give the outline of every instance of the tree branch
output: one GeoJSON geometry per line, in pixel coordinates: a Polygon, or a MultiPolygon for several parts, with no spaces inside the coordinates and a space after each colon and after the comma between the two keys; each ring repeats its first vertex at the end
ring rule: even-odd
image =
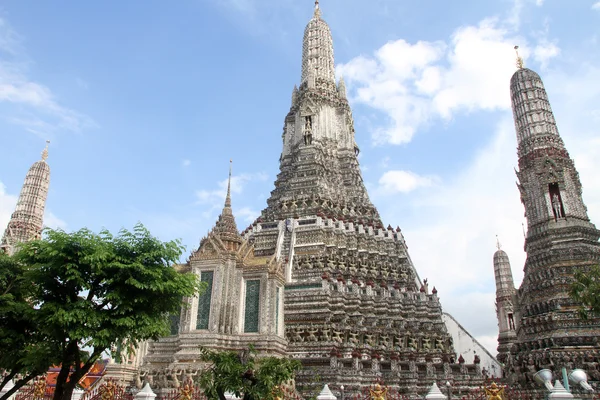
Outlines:
{"type": "Polygon", "coordinates": [[[18,370],[16,367],[15,369],[11,369],[11,372],[5,376],[1,384],[0,385],[0,390],[5,387],[5,386],[8,382],[10,380],[17,374],[18,370]]]}
{"type": "Polygon", "coordinates": [[[6,400],[8,399],[15,393],[24,386],[30,381],[37,376],[41,375],[43,373],[36,370],[35,370],[30,373],[30,374],[16,382],[13,388],[8,391],[2,396],[1,395],[0,400],[6,400]]]}

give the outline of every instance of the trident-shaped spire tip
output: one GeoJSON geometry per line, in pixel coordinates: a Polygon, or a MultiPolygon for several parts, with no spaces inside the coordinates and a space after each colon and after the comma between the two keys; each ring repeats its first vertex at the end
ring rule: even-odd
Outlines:
{"type": "Polygon", "coordinates": [[[315,4],[314,17],[319,17],[320,15],[320,11],[319,0],[315,0],[315,4]]]}
{"type": "Polygon", "coordinates": [[[524,65],[523,58],[520,56],[518,51],[519,47],[517,44],[515,47],[514,45],[514,49],[516,53],[517,58],[516,63],[517,68],[519,69],[523,69],[524,67],[524,65]]]}
{"type": "Polygon", "coordinates": [[[497,249],[500,250],[501,250],[501,245],[499,241],[498,235],[496,235],[497,243],[497,249]]]}
{"type": "Polygon", "coordinates": [[[42,156],[42,160],[45,161],[47,160],[48,156],[48,148],[50,141],[51,140],[46,140],[46,145],[44,149],[41,154],[42,156]]]}

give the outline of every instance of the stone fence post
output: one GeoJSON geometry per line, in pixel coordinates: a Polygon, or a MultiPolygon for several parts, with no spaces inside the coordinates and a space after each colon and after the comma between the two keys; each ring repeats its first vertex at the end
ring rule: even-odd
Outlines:
{"type": "Polygon", "coordinates": [[[328,384],[326,384],[319,395],[317,396],[317,400],[337,400],[337,398],[333,394],[330,389],[329,390],[328,384]]]}
{"type": "Polygon", "coordinates": [[[153,400],[155,399],[157,395],[153,392],[148,383],[146,383],[144,387],[135,395],[135,400],[153,400]]]}
{"type": "Polygon", "coordinates": [[[448,397],[447,396],[443,394],[435,382],[434,382],[430,388],[429,392],[428,393],[425,397],[426,400],[444,400],[448,397]]]}
{"type": "Polygon", "coordinates": [[[550,399],[563,400],[569,400],[574,399],[574,398],[573,394],[572,394],[566,390],[560,381],[561,380],[556,380],[553,391],[548,395],[549,400],[550,399]]]}

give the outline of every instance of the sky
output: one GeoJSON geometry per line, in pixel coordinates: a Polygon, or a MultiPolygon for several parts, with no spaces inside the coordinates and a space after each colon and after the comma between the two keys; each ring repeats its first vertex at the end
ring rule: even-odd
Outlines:
{"type": "MultiPolygon", "coordinates": [[[[230,158],[233,162],[232,206],[240,231],[250,224],[265,206],[277,174],[284,118],[290,107],[292,89],[300,80],[302,34],[314,8],[312,0],[181,0],[173,3],[156,0],[85,2],[69,0],[50,2],[4,0],[0,6],[0,228],[7,225],[29,166],[39,159],[46,139],[51,141],[48,161],[52,174],[45,218],[46,225],[71,231],[86,227],[93,230],[131,228],[139,220],[162,240],[181,239],[188,255],[212,227],[223,205],[230,158]]],[[[509,81],[516,68],[514,46],[518,44],[526,65],[541,74],[562,136],[580,174],[584,199],[592,222],[600,223],[600,131],[600,2],[596,0],[464,0],[458,3],[438,0],[321,0],[322,15],[333,31],[337,75],[345,78],[354,115],[362,173],[371,198],[386,225],[401,226],[418,274],[438,289],[443,309],[450,313],[495,355],[497,327],[494,305],[495,289],[492,258],[498,241],[510,257],[516,284],[520,285],[525,255],[523,251],[525,218],[515,181],[516,141],[509,96],[509,81]]]]}

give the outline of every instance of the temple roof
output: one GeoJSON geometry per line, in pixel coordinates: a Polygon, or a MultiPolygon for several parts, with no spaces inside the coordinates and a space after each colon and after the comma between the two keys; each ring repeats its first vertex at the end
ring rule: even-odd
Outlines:
{"type": "Polygon", "coordinates": [[[219,236],[221,240],[226,241],[241,243],[242,239],[239,233],[231,207],[231,161],[230,166],[228,184],[226,197],[224,207],[212,231],[219,236]]]}

